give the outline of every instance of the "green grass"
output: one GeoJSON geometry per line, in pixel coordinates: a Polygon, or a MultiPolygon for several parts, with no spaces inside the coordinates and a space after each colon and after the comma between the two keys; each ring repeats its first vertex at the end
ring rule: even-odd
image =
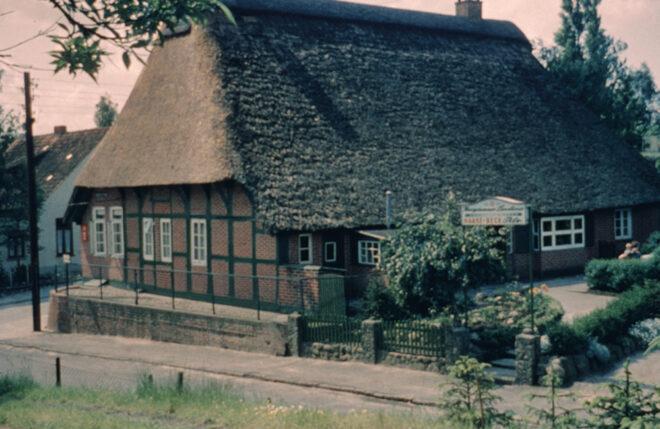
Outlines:
{"type": "Polygon", "coordinates": [[[153,386],[146,382],[141,382],[135,392],[119,392],[96,389],[42,387],[25,378],[0,378],[0,427],[7,426],[13,429],[29,428],[66,429],[183,428],[315,428],[440,428],[450,428],[439,419],[411,413],[389,414],[363,411],[341,414],[325,411],[247,401],[221,386],[211,386],[178,392],[171,386],[153,386]]]}

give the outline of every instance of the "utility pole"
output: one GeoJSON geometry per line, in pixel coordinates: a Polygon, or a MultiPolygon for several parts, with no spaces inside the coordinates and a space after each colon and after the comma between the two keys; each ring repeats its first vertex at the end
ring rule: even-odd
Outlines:
{"type": "Polygon", "coordinates": [[[33,330],[37,332],[41,331],[40,298],[39,275],[39,253],[38,240],[37,207],[36,182],[35,175],[34,147],[32,127],[33,123],[31,104],[31,82],[29,72],[24,72],[24,81],[26,120],[25,124],[26,138],[27,163],[28,181],[28,201],[29,221],[30,243],[30,259],[29,276],[31,285],[32,297],[33,325],[33,330]]]}

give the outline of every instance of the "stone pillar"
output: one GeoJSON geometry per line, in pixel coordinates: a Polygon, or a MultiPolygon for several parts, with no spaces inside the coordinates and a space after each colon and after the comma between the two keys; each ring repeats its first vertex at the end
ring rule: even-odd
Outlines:
{"type": "Polygon", "coordinates": [[[523,333],[516,336],[515,343],[516,365],[516,384],[537,385],[537,369],[540,357],[540,336],[531,333],[527,328],[523,333]]]}
{"type": "Polygon", "coordinates": [[[456,361],[458,357],[469,354],[470,338],[470,333],[468,329],[464,327],[445,327],[446,333],[446,345],[445,358],[448,364],[450,364],[456,361]]]}
{"type": "Polygon", "coordinates": [[[288,336],[287,340],[290,352],[292,356],[302,356],[303,350],[302,351],[304,326],[305,322],[304,317],[299,313],[295,312],[288,315],[288,336]]]}
{"type": "Polygon", "coordinates": [[[381,348],[383,331],[382,324],[380,320],[369,319],[362,322],[362,353],[364,362],[373,364],[377,363],[379,350],[381,348]]]}

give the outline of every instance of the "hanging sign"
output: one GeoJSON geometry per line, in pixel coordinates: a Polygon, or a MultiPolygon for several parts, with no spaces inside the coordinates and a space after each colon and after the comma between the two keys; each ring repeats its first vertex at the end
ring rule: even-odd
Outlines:
{"type": "Polygon", "coordinates": [[[62,257],[63,263],[66,264],[70,264],[71,262],[71,255],[69,254],[63,254],[62,257]]]}
{"type": "Polygon", "coordinates": [[[463,205],[461,211],[461,220],[463,225],[470,226],[505,226],[526,225],[529,223],[528,206],[521,201],[506,197],[495,197],[469,205],[463,205]]]}

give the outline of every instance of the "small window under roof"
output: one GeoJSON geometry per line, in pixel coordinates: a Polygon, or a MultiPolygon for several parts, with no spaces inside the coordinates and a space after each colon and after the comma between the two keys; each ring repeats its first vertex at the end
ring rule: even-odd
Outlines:
{"type": "Polygon", "coordinates": [[[73,154],[72,153],[68,153],[65,158],[67,160],[71,160],[73,158],[73,154]]]}
{"type": "Polygon", "coordinates": [[[49,175],[45,178],[45,182],[46,180],[47,182],[52,180],[54,176],[51,174],[49,175]]]}

